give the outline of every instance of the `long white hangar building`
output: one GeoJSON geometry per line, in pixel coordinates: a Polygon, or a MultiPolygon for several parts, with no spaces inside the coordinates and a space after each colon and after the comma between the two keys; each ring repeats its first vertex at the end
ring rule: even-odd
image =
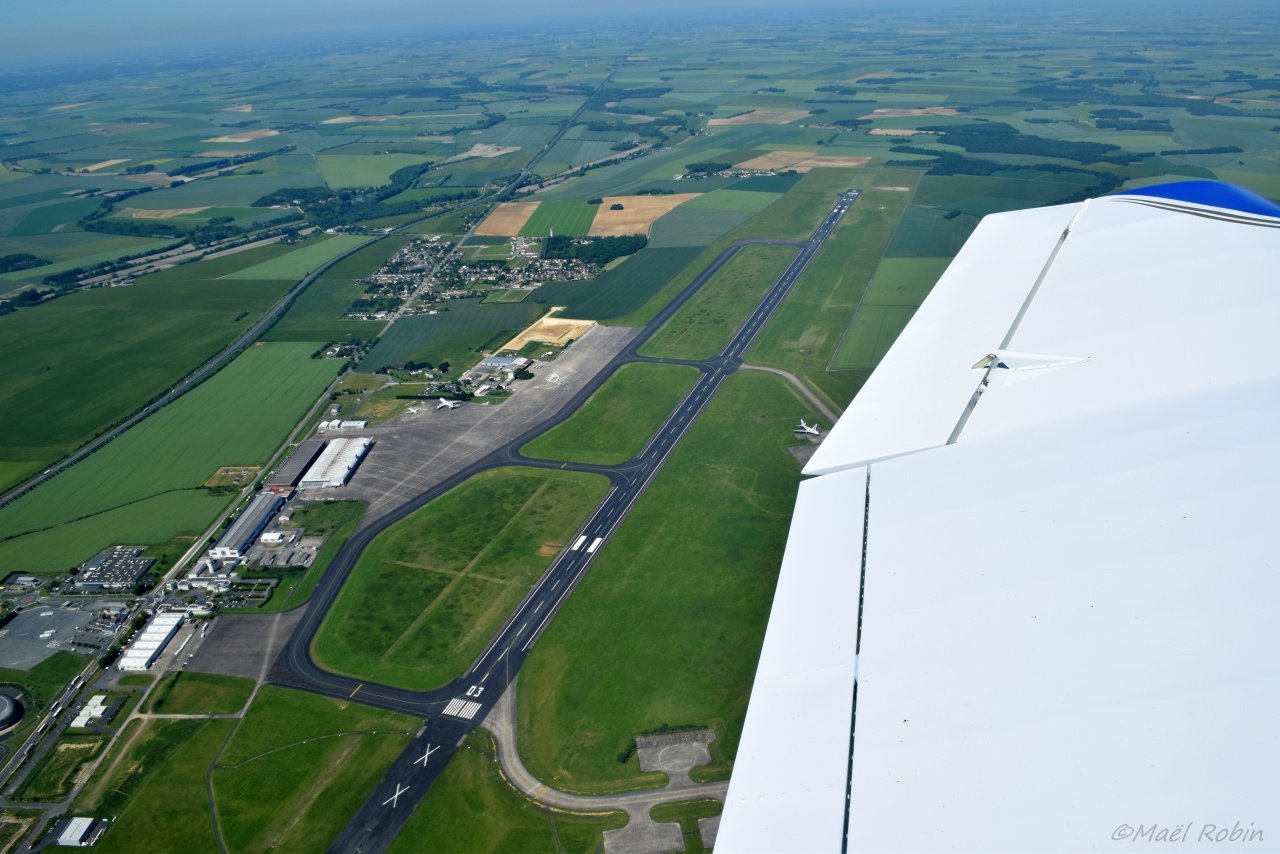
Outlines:
{"type": "Polygon", "coordinates": [[[1183,181],[1079,203],[989,216],[984,220],[805,469],[772,611],[717,842],[716,852],[1011,852],[1280,850],[1280,206],[1228,184],[1183,181]]]}

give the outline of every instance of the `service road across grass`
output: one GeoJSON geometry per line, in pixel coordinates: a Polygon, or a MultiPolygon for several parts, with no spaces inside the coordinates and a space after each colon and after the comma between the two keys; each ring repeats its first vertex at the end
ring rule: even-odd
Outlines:
{"type": "Polygon", "coordinates": [[[605,465],[622,463],[638,454],[693,386],[698,376],[697,369],[687,366],[636,363],[623,366],[569,419],[525,445],[521,451],[529,457],[605,465]]]}
{"type": "Polygon", "coordinates": [[[609,484],[602,476],[552,470],[507,468],[488,471],[464,483],[380,535],[363,553],[315,639],[313,649],[317,662],[334,672],[417,690],[436,688],[461,675],[604,496],[609,484]]]}

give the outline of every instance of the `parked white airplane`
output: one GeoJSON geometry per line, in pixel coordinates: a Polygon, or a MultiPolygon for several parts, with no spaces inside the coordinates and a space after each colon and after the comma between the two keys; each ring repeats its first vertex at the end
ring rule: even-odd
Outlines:
{"type": "Polygon", "coordinates": [[[801,419],[798,427],[795,428],[794,432],[815,435],[820,435],[820,429],[815,425],[808,425],[803,418],[801,419]]]}
{"type": "Polygon", "coordinates": [[[458,402],[452,401],[445,399],[441,399],[437,407],[437,410],[442,409],[447,409],[451,410],[456,408],[459,405],[458,402]]]}
{"type": "Polygon", "coordinates": [[[418,414],[420,408],[414,407],[409,407],[406,411],[410,414],[418,414]]]}

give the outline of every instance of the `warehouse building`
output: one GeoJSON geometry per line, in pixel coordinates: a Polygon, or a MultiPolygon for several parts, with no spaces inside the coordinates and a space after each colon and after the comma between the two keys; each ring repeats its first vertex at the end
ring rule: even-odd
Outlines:
{"type": "Polygon", "coordinates": [[[284,503],[284,499],[276,494],[265,490],[258,493],[217,542],[208,552],[208,557],[214,560],[238,560],[246,554],[249,548],[271,520],[276,512],[284,503]]]}
{"type": "Polygon", "coordinates": [[[75,587],[84,590],[115,590],[132,588],[147,572],[155,562],[155,558],[142,558],[145,548],[140,546],[119,546],[104,550],[84,564],[74,582],[75,587]]]}
{"type": "Polygon", "coordinates": [[[1274,724],[1280,693],[1280,574],[1276,570],[1276,510],[1280,503],[1280,287],[1280,206],[1241,189],[1213,182],[1178,182],[1072,204],[991,215],[983,220],[809,462],[797,501],[717,839],[716,852],[1075,851],[1164,850],[1274,849],[1280,820],[1280,732],[1274,724]]]}
{"type": "Polygon", "coordinates": [[[372,445],[372,439],[365,437],[332,439],[299,483],[302,488],[337,488],[346,484],[372,445]]]}
{"type": "Polygon", "coordinates": [[[264,486],[265,490],[286,497],[292,494],[304,474],[324,449],[325,443],[323,439],[313,438],[301,442],[277,469],[264,486]]]}
{"type": "Polygon", "coordinates": [[[143,671],[148,669],[162,653],[185,620],[185,614],[178,612],[163,612],[156,615],[146,627],[132,641],[121,657],[117,665],[118,669],[125,671],[143,671]]]}
{"type": "Polygon", "coordinates": [[[104,819],[95,819],[91,817],[75,817],[68,820],[59,833],[56,840],[56,846],[75,847],[91,847],[97,839],[106,829],[108,822],[104,819]]]}

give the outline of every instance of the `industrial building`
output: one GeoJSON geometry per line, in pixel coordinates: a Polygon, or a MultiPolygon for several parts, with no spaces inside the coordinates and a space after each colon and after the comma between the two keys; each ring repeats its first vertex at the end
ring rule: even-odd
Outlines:
{"type": "Polygon", "coordinates": [[[136,546],[119,546],[103,551],[85,563],[76,577],[74,583],[75,587],[84,590],[114,590],[131,588],[140,581],[155,562],[155,558],[142,558],[146,547],[136,546]]]}
{"type": "Polygon", "coordinates": [[[256,495],[209,551],[207,556],[216,561],[239,560],[262,532],[284,502],[283,498],[275,493],[264,490],[256,495]]]}
{"type": "Polygon", "coordinates": [[[348,420],[332,419],[334,420],[322,421],[317,425],[318,432],[325,432],[342,429],[364,429],[367,425],[367,420],[348,420]]]}
{"type": "Polygon", "coordinates": [[[365,437],[353,437],[330,440],[326,447],[300,481],[301,488],[337,488],[346,484],[372,445],[372,439],[365,437]]]}
{"type": "Polygon", "coordinates": [[[108,824],[107,820],[101,820],[90,817],[75,817],[68,820],[60,832],[56,840],[56,845],[70,847],[90,847],[105,830],[108,824]]]}
{"type": "Polygon", "coordinates": [[[716,844],[716,852],[1081,851],[1214,849],[1226,841],[1274,845],[1280,822],[1280,733],[1273,720],[1280,693],[1280,577],[1275,568],[1275,515],[1280,502],[1280,286],[1280,206],[1241,189],[1211,182],[1180,182],[1067,205],[986,216],[811,460],[799,494],[716,844]]]}
{"type": "Polygon", "coordinates": [[[286,497],[292,494],[304,474],[324,449],[325,443],[323,439],[313,438],[301,442],[277,469],[264,485],[265,490],[286,497]]]}
{"type": "Polygon", "coordinates": [[[185,620],[185,614],[178,612],[160,612],[147,625],[131,642],[122,655],[117,665],[118,669],[126,671],[140,671],[147,670],[163,652],[185,620]]]}

